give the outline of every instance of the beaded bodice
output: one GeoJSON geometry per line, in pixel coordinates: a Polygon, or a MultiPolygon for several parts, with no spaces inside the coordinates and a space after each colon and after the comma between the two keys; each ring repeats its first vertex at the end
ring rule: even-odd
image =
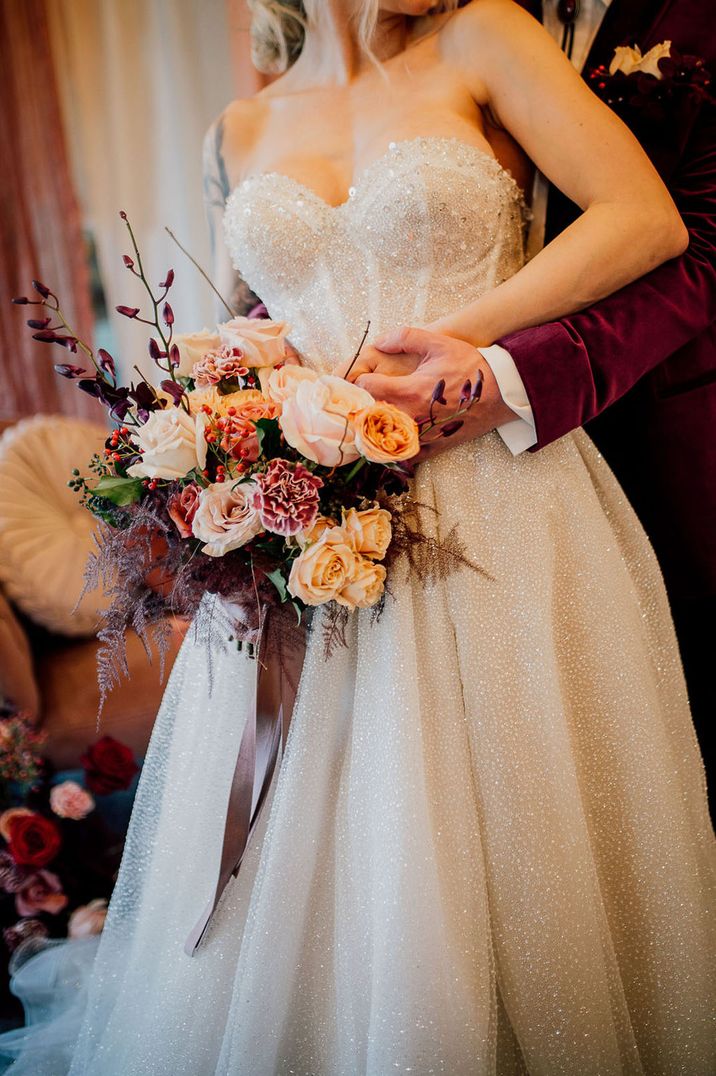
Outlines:
{"type": "Polygon", "coordinates": [[[523,263],[525,204],[515,180],[489,153],[455,138],[427,136],[390,144],[388,151],[364,170],[345,203],[333,207],[293,178],[272,172],[249,176],[233,190],[226,204],[224,219],[225,237],[235,268],[267,307],[271,316],[291,323],[290,339],[309,363],[326,370],[353,355],[369,320],[371,336],[402,324],[423,325],[478,297],[517,271],[523,263]]]}

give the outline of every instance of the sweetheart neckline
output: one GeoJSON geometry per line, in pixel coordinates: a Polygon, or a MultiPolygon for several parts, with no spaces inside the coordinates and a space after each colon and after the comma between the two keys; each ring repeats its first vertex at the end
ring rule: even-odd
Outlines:
{"type": "Polygon", "coordinates": [[[276,170],[272,170],[250,174],[233,187],[226,201],[224,214],[228,207],[229,200],[249,184],[264,179],[278,179],[300,190],[324,208],[335,211],[342,210],[354,204],[355,197],[365,182],[366,178],[377,166],[384,165],[396,151],[421,143],[448,143],[474,153],[479,159],[489,162],[495,167],[497,174],[509,184],[516,199],[521,206],[526,209],[525,193],[509,170],[491,153],[475,145],[455,136],[420,135],[410,138],[390,142],[386,151],[369,163],[359,174],[349,189],[348,199],[334,205],[323,198],[314,190],[294,177],[276,170]]]}

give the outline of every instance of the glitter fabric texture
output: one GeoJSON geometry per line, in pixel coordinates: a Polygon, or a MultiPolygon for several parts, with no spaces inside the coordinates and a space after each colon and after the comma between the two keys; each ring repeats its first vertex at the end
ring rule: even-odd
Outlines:
{"type": "MultiPolygon", "coordinates": [[[[230,882],[205,943],[193,959],[182,946],[209,895],[218,865],[226,800],[242,728],[253,696],[254,665],[242,654],[220,643],[230,631],[223,609],[208,599],[175,664],[145,764],[118,884],[102,939],[80,953],[73,943],[50,947],[18,968],[15,985],[43,1016],[42,983],[75,974],[74,1007],[0,1042],[19,1055],[12,1076],[432,1076],[705,1076],[714,1072],[714,839],[707,815],[703,775],[662,580],[649,543],[606,464],[582,431],[535,453],[513,458],[496,435],[453,448],[418,467],[416,498],[438,509],[424,523],[446,533],[457,520],[462,538],[491,578],[462,572],[429,586],[398,574],[378,624],[364,611],[349,620],[346,648],[325,659],[318,615],[312,628],[290,738],[264,816],[238,879],[230,882]]],[[[514,181],[490,156],[454,139],[426,137],[395,144],[360,177],[346,204],[332,208],[294,180],[274,174],[250,177],[231,195],[224,220],[234,262],[274,316],[291,322],[293,343],[326,371],[353,353],[369,317],[372,331],[432,320],[495,285],[522,265],[524,205],[514,181]]]]}

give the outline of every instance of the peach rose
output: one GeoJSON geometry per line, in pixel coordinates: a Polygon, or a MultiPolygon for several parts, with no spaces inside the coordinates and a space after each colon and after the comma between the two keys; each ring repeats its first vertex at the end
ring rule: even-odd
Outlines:
{"type": "Polygon", "coordinates": [[[296,536],[298,544],[303,548],[309,543],[317,541],[326,529],[339,526],[336,520],[332,518],[324,516],[318,516],[313,525],[307,530],[299,532],[296,536]]]}
{"type": "Polygon", "coordinates": [[[218,557],[244,545],[263,530],[260,517],[252,502],[257,487],[254,481],[241,482],[227,481],[210,485],[200,492],[199,504],[192,523],[192,530],[195,537],[205,543],[201,551],[209,556],[218,557]]]}
{"type": "Polygon", "coordinates": [[[86,905],[78,907],[69,918],[68,927],[68,936],[74,938],[88,937],[102,932],[107,914],[107,901],[101,897],[93,900],[86,905]]]}
{"type": "Polygon", "coordinates": [[[363,410],[355,417],[355,442],[358,452],[370,461],[378,463],[390,463],[408,459],[417,455],[420,449],[419,432],[417,424],[413,418],[395,406],[384,402],[377,402],[363,410]]]}
{"type": "Polygon", "coordinates": [[[129,467],[126,472],[132,477],[165,479],[169,480],[182,478],[195,468],[204,469],[207,450],[204,434],[206,415],[200,413],[195,415],[189,414],[183,408],[174,406],[160,411],[152,411],[146,423],[133,432],[133,438],[137,441],[142,452],[141,461],[129,467]]]}
{"type": "Polygon", "coordinates": [[[273,400],[280,403],[293,396],[302,381],[317,381],[319,374],[310,367],[295,365],[284,365],[270,371],[265,387],[266,394],[273,400]]]}
{"type": "Polygon", "coordinates": [[[285,360],[286,354],[285,338],[291,328],[284,322],[276,322],[268,318],[237,317],[218,326],[221,342],[230,347],[240,348],[245,358],[245,365],[251,367],[272,367],[285,360]]]}
{"type": "Polygon", "coordinates": [[[10,833],[12,820],[17,817],[32,815],[36,812],[24,807],[17,807],[15,808],[9,808],[0,814],[0,835],[5,841],[10,842],[10,833]]]}
{"type": "Polygon", "coordinates": [[[363,557],[359,557],[357,565],[352,576],[336,597],[337,602],[351,609],[369,607],[375,604],[383,594],[386,571],[385,567],[363,557]]]}
{"type": "Polygon", "coordinates": [[[78,820],[87,816],[95,808],[95,801],[91,793],[76,782],[68,780],[52,787],[49,798],[50,806],[53,812],[60,817],[78,820]]]}
{"type": "Polygon", "coordinates": [[[637,72],[652,75],[658,79],[663,77],[658,65],[662,58],[670,56],[671,41],[665,41],[656,45],[643,55],[639,47],[621,46],[616,48],[608,71],[612,75],[619,71],[626,75],[637,72]]]}
{"type": "Polygon", "coordinates": [[[391,514],[386,510],[376,506],[365,510],[358,510],[351,508],[345,513],[342,526],[351,538],[356,551],[366,557],[377,560],[382,560],[386,553],[392,537],[391,514]]]}
{"type": "Polygon", "coordinates": [[[335,599],[358,572],[360,558],[353,548],[348,535],[340,526],[325,528],[318,540],[307,545],[293,562],[287,586],[290,593],[310,606],[320,605],[335,599]]]}
{"type": "Polygon", "coordinates": [[[315,381],[301,380],[294,395],[283,402],[280,424],[287,442],[309,459],[327,467],[338,466],[352,462],[358,458],[359,452],[356,446],[353,420],[356,414],[374,404],[373,397],[365,390],[333,375],[321,375],[315,381]]]}
{"type": "Polygon", "coordinates": [[[180,334],[173,336],[172,342],[176,344],[179,350],[180,362],[175,371],[176,376],[192,377],[194,364],[200,361],[206,352],[220,348],[222,342],[218,332],[205,329],[192,334],[180,334]]]}

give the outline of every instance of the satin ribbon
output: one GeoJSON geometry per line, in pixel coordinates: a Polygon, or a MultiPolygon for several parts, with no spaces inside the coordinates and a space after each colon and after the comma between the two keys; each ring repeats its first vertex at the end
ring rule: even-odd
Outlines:
{"type": "Polygon", "coordinates": [[[280,618],[282,613],[270,612],[266,608],[260,626],[256,657],[256,686],[254,702],[241,738],[228,801],[218,877],[210,900],[188,937],[184,949],[189,956],[193,956],[203,939],[229,879],[237,875],[269,790],[277,762],[279,749],[284,750],[292,715],[294,698],[305,647],[304,635],[293,628],[295,640],[287,654],[280,631],[275,630],[274,618],[280,618]],[[293,682],[290,673],[292,667],[297,674],[293,682]]]}

